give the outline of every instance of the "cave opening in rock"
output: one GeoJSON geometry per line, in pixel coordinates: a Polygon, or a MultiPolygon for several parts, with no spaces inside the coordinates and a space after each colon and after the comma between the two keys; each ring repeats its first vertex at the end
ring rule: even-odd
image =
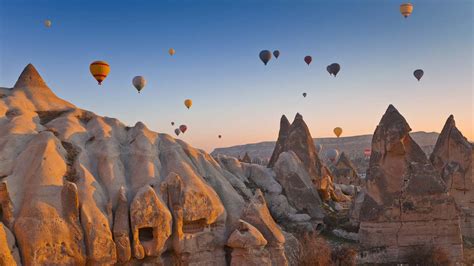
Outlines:
{"type": "Polygon", "coordinates": [[[139,240],[143,242],[149,241],[153,240],[153,228],[151,227],[146,227],[142,228],[139,228],[139,240]]]}

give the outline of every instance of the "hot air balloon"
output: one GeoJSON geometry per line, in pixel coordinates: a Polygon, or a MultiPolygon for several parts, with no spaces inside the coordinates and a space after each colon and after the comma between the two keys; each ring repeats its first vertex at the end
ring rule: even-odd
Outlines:
{"type": "Polygon", "coordinates": [[[327,156],[330,161],[333,162],[338,158],[339,152],[337,149],[332,149],[328,151],[327,156]]]}
{"type": "Polygon", "coordinates": [[[278,58],[280,54],[280,51],[279,50],[275,50],[274,52],[273,50],[273,55],[276,57],[274,58],[278,58]]]}
{"type": "Polygon", "coordinates": [[[53,25],[52,24],[51,20],[48,19],[44,21],[44,25],[45,27],[49,28],[53,25]]]}
{"type": "Polygon", "coordinates": [[[416,70],[415,70],[413,74],[418,81],[420,81],[420,80],[424,74],[424,71],[422,69],[418,69],[416,70]]]}
{"type": "Polygon", "coordinates": [[[219,140],[221,138],[223,137],[220,135],[218,135],[219,140]]]}
{"type": "Polygon", "coordinates": [[[142,76],[138,76],[134,77],[132,82],[135,88],[137,89],[138,93],[146,86],[146,81],[144,77],[142,76]]]}
{"type": "Polygon", "coordinates": [[[177,137],[178,135],[179,137],[180,132],[181,132],[179,128],[176,128],[174,131],[177,137]]]}
{"type": "Polygon", "coordinates": [[[192,105],[192,100],[191,99],[186,99],[184,102],[184,104],[189,110],[192,105]]]}
{"type": "Polygon", "coordinates": [[[90,66],[90,71],[91,73],[98,82],[99,85],[101,85],[102,81],[106,78],[110,71],[110,67],[108,63],[104,61],[94,61],[90,66]]]}
{"type": "Polygon", "coordinates": [[[305,56],[304,59],[305,63],[309,66],[312,61],[312,57],[310,56],[305,56]]]}
{"type": "Polygon", "coordinates": [[[267,64],[271,58],[272,56],[271,52],[267,50],[262,50],[259,54],[259,56],[262,62],[266,65],[267,65],[267,64]]]}
{"type": "Polygon", "coordinates": [[[366,148],[365,150],[364,148],[364,154],[366,158],[369,158],[371,154],[371,149],[370,148],[366,148]]]}
{"type": "Polygon", "coordinates": [[[343,131],[341,127],[335,127],[333,131],[335,135],[339,138],[343,131]]]}
{"type": "Polygon", "coordinates": [[[304,96],[302,97],[306,97],[307,95],[307,93],[305,91],[302,95],[304,96]]]}
{"type": "Polygon", "coordinates": [[[333,63],[332,66],[332,73],[334,76],[335,78],[340,70],[340,65],[337,63],[333,63]]]}
{"type": "Polygon", "coordinates": [[[175,54],[175,50],[172,48],[170,48],[168,52],[170,56],[173,56],[175,54]]]}
{"type": "Polygon", "coordinates": [[[404,3],[400,5],[400,13],[406,18],[411,15],[411,14],[413,11],[413,5],[410,3],[404,3]]]}
{"type": "Polygon", "coordinates": [[[174,126],[176,124],[173,122],[171,122],[171,125],[174,126]]]}
{"type": "Polygon", "coordinates": [[[183,133],[185,133],[187,129],[187,126],[185,125],[180,125],[179,130],[183,133]]]}
{"type": "Polygon", "coordinates": [[[330,75],[334,75],[335,78],[336,76],[340,70],[340,65],[338,63],[334,63],[327,66],[327,71],[328,71],[330,75]]]}
{"type": "Polygon", "coordinates": [[[319,154],[322,149],[322,145],[321,144],[317,144],[316,147],[317,154],[318,152],[319,154]]]}

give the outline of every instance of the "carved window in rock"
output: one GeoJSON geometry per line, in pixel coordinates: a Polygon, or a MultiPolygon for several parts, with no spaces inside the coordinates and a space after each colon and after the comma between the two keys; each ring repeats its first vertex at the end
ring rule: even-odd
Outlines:
{"type": "Polygon", "coordinates": [[[153,232],[153,228],[151,227],[142,227],[144,228],[139,228],[139,238],[140,242],[144,242],[151,241],[154,239],[153,232]]]}

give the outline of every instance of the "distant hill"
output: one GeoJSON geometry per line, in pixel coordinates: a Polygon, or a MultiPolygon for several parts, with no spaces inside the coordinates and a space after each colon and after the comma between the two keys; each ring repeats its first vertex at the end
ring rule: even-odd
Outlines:
{"type": "MultiPolygon", "coordinates": [[[[314,144],[321,144],[323,147],[320,156],[323,161],[327,159],[326,153],[330,150],[336,148],[341,152],[345,152],[348,157],[354,162],[356,166],[361,172],[365,171],[366,165],[364,158],[364,149],[371,147],[372,135],[358,135],[360,136],[355,136],[335,138],[314,138],[314,144]]],[[[217,148],[210,154],[214,155],[221,154],[242,158],[247,152],[252,159],[258,159],[262,161],[267,161],[271,156],[275,145],[275,141],[268,141],[266,142],[254,143],[221,148],[217,148]]],[[[420,146],[427,155],[431,153],[437,140],[439,133],[433,132],[421,132],[414,132],[410,134],[413,138],[420,146]]]]}

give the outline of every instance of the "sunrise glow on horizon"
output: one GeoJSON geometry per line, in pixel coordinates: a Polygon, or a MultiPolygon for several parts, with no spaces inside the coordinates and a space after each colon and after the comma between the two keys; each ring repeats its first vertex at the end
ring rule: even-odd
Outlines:
{"type": "Polygon", "coordinates": [[[470,141],[474,141],[473,110],[473,25],[472,20],[473,2],[460,0],[449,2],[425,0],[415,1],[413,15],[405,19],[399,14],[400,1],[249,1],[180,1],[103,1],[97,2],[71,1],[0,1],[0,87],[12,87],[27,63],[33,63],[54,93],[79,107],[102,115],[116,118],[130,126],[141,120],[152,130],[173,135],[175,127],[170,122],[187,125],[188,131],[178,137],[194,146],[210,152],[213,148],[277,140],[280,116],[285,114],[291,122],[297,112],[303,115],[313,137],[333,137],[333,128],[339,126],[344,129],[343,136],[372,134],[389,104],[393,104],[406,119],[413,131],[440,132],[449,115],[453,114],[458,128],[470,141]],[[89,72],[89,64],[96,60],[104,60],[110,64],[110,73],[101,87],[89,72]],[[272,58],[266,67],[259,59],[259,52],[264,49],[281,51],[278,59],[272,58]],[[139,95],[133,86],[132,79],[138,75],[146,77],[147,85],[139,95]],[[342,66],[336,78],[327,73],[326,66],[336,62],[342,66]],[[420,68],[426,73],[419,82],[413,76],[413,71],[420,68]],[[309,67],[302,59],[309,54],[314,59],[309,67]],[[189,111],[182,102],[189,98],[194,101],[189,111]],[[53,21],[50,29],[43,25],[45,18],[53,21]],[[177,52],[171,57],[168,52],[172,47],[177,52]]]}

